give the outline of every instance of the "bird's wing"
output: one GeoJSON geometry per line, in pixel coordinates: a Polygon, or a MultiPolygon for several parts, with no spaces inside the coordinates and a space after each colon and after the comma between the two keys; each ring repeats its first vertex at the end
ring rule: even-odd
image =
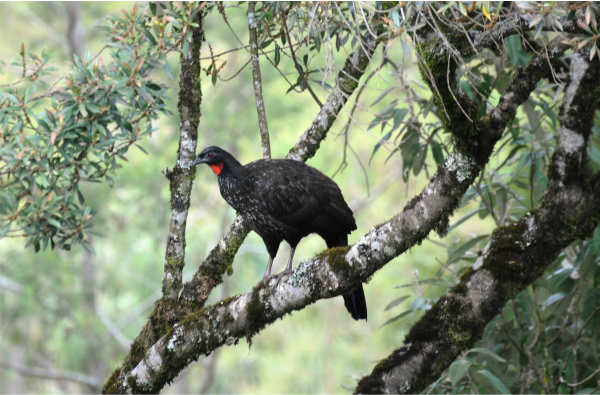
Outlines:
{"type": "Polygon", "coordinates": [[[350,231],[357,228],[351,211],[346,204],[340,190],[334,182],[319,172],[308,166],[286,161],[279,161],[275,171],[268,167],[268,162],[257,163],[253,173],[256,177],[254,181],[256,184],[254,189],[255,199],[259,200],[261,207],[275,219],[289,226],[296,228],[310,227],[329,232],[350,231]]]}

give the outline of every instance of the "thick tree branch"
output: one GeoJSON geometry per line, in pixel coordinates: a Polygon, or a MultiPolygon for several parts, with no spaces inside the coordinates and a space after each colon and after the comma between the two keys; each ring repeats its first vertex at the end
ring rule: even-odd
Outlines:
{"type": "MultiPolygon", "coordinates": [[[[185,231],[192,187],[196,172],[196,168],[191,165],[195,158],[200,116],[201,92],[200,80],[201,72],[199,57],[200,53],[200,48],[204,39],[202,28],[203,18],[203,11],[199,11],[195,18],[198,27],[192,28],[193,32],[189,46],[189,53],[180,57],[181,66],[180,87],[178,107],[180,118],[180,135],[176,166],[165,173],[170,183],[171,207],[169,231],[165,256],[164,273],[162,285],[162,298],[156,302],[156,306],[148,322],[132,345],[129,355],[125,359],[123,367],[137,364],[139,348],[144,349],[144,344],[152,344],[154,339],[158,339],[165,333],[165,329],[178,322],[180,313],[178,304],[179,294],[182,288],[182,274],[184,263],[186,238],[185,231]]],[[[122,392],[121,388],[117,388],[111,377],[125,376],[127,368],[117,368],[102,390],[108,392],[122,392]]]]}
{"type": "Polygon", "coordinates": [[[253,84],[256,102],[263,154],[263,158],[270,159],[271,155],[269,134],[267,121],[262,90],[261,70],[260,70],[258,50],[257,29],[257,25],[255,19],[255,1],[250,1],[248,4],[248,18],[249,34],[250,50],[252,63],[251,70],[252,70],[253,84]]]}
{"type": "MultiPolygon", "coordinates": [[[[473,41],[474,46],[478,50],[482,50],[486,48],[492,48],[502,45],[503,39],[515,34],[519,34],[526,31],[531,31],[536,28],[529,25],[537,15],[527,14],[513,13],[501,21],[495,24],[493,28],[482,32],[476,31],[469,32],[473,41]]],[[[576,17],[562,25],[563,28],[562,33],[567,33],[585,35],[589,35],[585,30],[578,26],[577,21],[584,22],[584,18],[576,17]]],[[[560,34],[561,32],[554,27],[545,27],[541,30],[548,31],[555,31],[560,34]]]]}
{"type": "MultiPolygon", "coordinates": [[[[152,366],[154,359],[148,359],[148,353],[154,354],[162,345],[164,335],[181,326],[181,322],[170,329],[174,323],[164,315],[171,315],[173,311],[177,312],[176,320],[186,316],[191,320],[206,310],[202,308],[212,289],[222,282],[222,277],[225,272],[232,273],[232,265],[234,257],[250,230],[244,223],[241,217],[237,216],[222,239],[200,266],[193,279],[184,285],[175,310],[165,310],[159,300],[150,318],[135,341],[122,367],[117,368],[105,384],[102,392],[109,393],[136,392],[157,392],[191,362],[181,353],[171,365],[160,365],[164,368],[169,367],[168,371],[161,374],[153,374],[154,368],[147,369],[146,366],[152,366]]],[[[337,84],[315,119],[285,158],[306,161],[314,155],[336,119],[337,115],[356,88],[379,42],[374,40],[366,42],[347,59],[344,68],[338,73],[337,84]],[[368,48],[366,53],[363,48],[368,48]]]]}
{"type": "Polygon", "coordinates": [[[200,117],[201,90],[200,85],[200,71],[198,58],[203,35],[201,28],[195,28],[188,56],[181,54],[181,68],[180,87],[178,107],[180,118],[180,134],[176,165],[171,171],[167,170],[166,175],[170,183],[171,207],[171,214],[165,261],[163,283],[163,298],[169,298],[169,310],[174,308],[180,291],[182,287],[182,273],[184,265],[185,247],[185,231],[192,187],[195,176],[196,169],[192,164],[195,158],[200,117]]]}
{"type": "MultiPolygon", "coordinates": [[[[344,67],[338,74],[337,83],[322,108],[313,121],[289,152],[286,158],[305,162],[315,155],[321,143],[326,137],[342,108],[358,86],[358,82],[361,78],[378,44],[376,40],[365,42],[366,53],[361,46],[346,59],[344,67]]],[[[212,289],[221,282],[222,275],[226,272],[232,273],[231,265],[238,250],[250,230],[244,223],[240,216],[236,216],[234,221],[216,247],[212,250],[207,258],[200,266],[192,281],[184,285],[184,289],[180,302],[188,305],[188,311],[202,308],[212,289]]]]}
{"type": "MultiPolygon", "coordinates": [[[[440,167],[424,191],[407,204],[403,211],[386,223],[365,234],[358,243],[350,247],[337,248],[326,251],[299,265],[287,281],[280,283],[277,288],[257,288],[253,292],[233,297],[188,315],[147,351],[144,358],[131,372],[126,381],[138,391],[150,392],[160,390],[155,385],[171,381],[191,361],[202,355],[207,355],[224,344],[235,344],[242,337],[249,339],[264,327],[294,310],[299,310],[319,299],[334,297],[353,289],[361,282],[365,281],[389,261],[426,238],[430,231],[448,223],[448,217],[458,205],[460,198],[481,169],[470,158],[457,152],[448,157],[444,166],[440,167]]],[[[517,82],[526,75],[521,74],[507,89],[506,97],[514,97],[510,100],[501,100],[499,105],[515,106],[513,110],[503,109],[514,117],[517,108],[535,87],[535,83],[522,85],[517,82]],[[512,96],[515,87],[519,87],[519,95],[512,96]]],[[[539,77],[538,68],[533,66],[528,71],[539,77]]]]}
{"type": "Polygon", "coordinates": [[[564,97],[561,123],[556,149],[549,172],[550,185],[537,209],[529,211],[520,221],[509,226],[498,228],[473,266],[461,277],[461,281],[436,303],[411,329],[405,339],[404,345],[378,364],[370,375],[363,378],[357,385],[356,393],[411,393],[420,392],[437,379],[461,352],[471,347],[482,335],[486,325],[498,314],[506,303],[542,275],[563,249],[574,241],[589,236],[600,221],[600,173],[596,174],[590,183],[587,177],[587,160],[586,147],[592,124],[597,97],[593,94],[600,86],[600,69],[597,58],[592,67],[586,59],[590,56],[575,54],[572,59],[571,80],[564,97]]]}

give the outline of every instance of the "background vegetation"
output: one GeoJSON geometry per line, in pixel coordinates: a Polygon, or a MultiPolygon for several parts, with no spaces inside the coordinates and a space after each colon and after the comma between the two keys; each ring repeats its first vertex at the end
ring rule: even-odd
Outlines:
{"type": "MultiPolygon", "coordinates": [[[[77,245],[72,251],[24,249],[27,239],[6,237],[0,242],[0,296],[1,322],[0,391],[16,393],[39,392],[83,392],[98,388],[124,357],[129,343],[139,332],[160,292],[169,212],[168,182],[161,172],[174,165],[178,141],[179,117],[162,115],[155,124],[157,130],[139,143],[144,150],[130,149],[112,184],[80,183],[86,206],[98,211],[93,217],[94,230],[104,236],[89,234],[90,250],[77,245]],[[65,378],[54,380],[38,377],[60,372],[65,378]]],[[[194,363],[163,393],[284,393],[311,392],[345,393],[356,385],[356,378],[371,371],[374,363],[401,344],[407,329],[472,263],[495,227],[515,221],[538,202],[546,186],[545,168],[554,147],[561,95],[560,85],[549,79],[543,81],[508,132],[484,177],[465,194],[463,205],[451,220],[452,229],[444,240],[432,235],[428,241],[392,261],[365,286],[369,315],[369,322],[355,322],[346,314],[341,298],[323,300],[271,326],[255,337],[251,350],[244,344],[224,348],[194,363]]],[[[529,356],[547,371],[561,372],[570,383],[586,378],[599,365],[596,309],[600,300],[598,258],[600,232],[597,228],[593,238],[569,248],[536,284],[516,298],[489,327],[484,340],[450,367],[449,374],[440,380],[438,390],[465,392],[541,391],[541,384],[527,363],[529,356]],[[573,357],[569,351],[578,332],[582,338],[573,357]]],[[[408,199],[420,191],[445,155],[446,137],[435,136],[440,125],[429,90],[403,44],[389,47],[387,54],[402,66],[404,83],[400,83],[390,67],[382,69],[388,80],[371,78],[360,102],[372,109],[355,114],[362,127],[351,126],[347,136],[347,166],[340,171],[347,114],[344,110],[310,165],[335,178],[354,212],[359,226],[348,241],[353,244],[369,229],[398,212],[408,199]],[[405,116],[421,120],[425,134],[409,140],[411,130],[399,126],[405,116]],[[413,101],[416,115],[407,115],[406,92],[413,101]],[[381,96],[390,86],[405,87],[381,96]],[[408,143],[421,140],[416,150],[408,143]],[[374,120],[387,126],[369,124],[374,120]]],[[[198,146],[218,145],[232,152],[243,164],[262,157],[251,72],[247,67],[233,81],[225,82],[203,74],[203,101],[198,146]]],[[[10,83],[20,76],[20,67],[8,65],[24,41],[27,52],[40,53],[44,47],[52,56],[55,78],[70,68],[73,52],[64,29],[70,14],[63,3],[0,3],[0,13],[5,33],[0,43],[0,59],[6,60],[0,84],[10,83]]],[[[308,93],[286,92],[289,86],[268,63],[261,59],[263,89],[273,157],[283,158],[315,116],[317,106],[308,93]]],[[[215,244],[235,215],[219,194],[216,178],[206,166],[198,169],[188,221],[185,282],[215,244]]],[[[498,56],[490,51],[470,65],[483,80],[482,110],[496,104],[516,66],[525,64],[531,57],[518,36],[507,40],[508,54],[498,56]]],[[[208,302],[247,291],[261,278],[268,256],[260,238],[252,232],[235,258],[234,273],[211,296],[208,302]]],[[[95,55],[107,39],[97,28],[106,14],[120,15],[120,7],[130,12],[135,3],[80,3],[83,50],[95,55]]],[[[206,43],[202,48],[203,58],[240,46],[215,10],[205,20],[206,43]]],[[[173,75],[159,70],[155,81],[171,86],[165,108],[176,114],[179,58],[176,53],[167,58],[173,75]]],[[[242,42],[248,42],[246,8],[227,7],[228,21],[242,42]]],[[[247,51],[229,53],[219,75],[225,79],[234,74],[248,61],[247,51]]],[[[294,261],[299,262],[326,248],[320,238],[312,236],[301,242],[294,261]]],[[[590,171],[598,172],[600,129],[595,122],[590,171]]],[[[578,387],[556,386],[561,392],[594,391],[596,378],[578,387]]],[[[289,249],[286,245],[277,256],[273,273],[283,270],[289,249]]],[[[466,75],[460,87],[475,98],[477,94],[466,75]]],[[[293,66],[286,71],[295,78],[293,66]]]]}

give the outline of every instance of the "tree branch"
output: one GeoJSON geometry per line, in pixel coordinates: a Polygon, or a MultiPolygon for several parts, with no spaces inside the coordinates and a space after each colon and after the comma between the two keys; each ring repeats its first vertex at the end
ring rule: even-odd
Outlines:
{"type": "Polygon", "coordinates": [[[22,375],[31,377],[55,380],[66,380],[75,382],[86,386],[96,393],[100,392],[100,384],[92,377],[79,372],[65,371],[49,371],[44,369],[16,366],[0,361],[0,368],[15,372],[22,375]]]}
{"type": "MultiPolygon", "coordinates": [[[[191,281],[183,285],[183,291],[179,298],[177,307],[178,317],[188,316],[177,324],[163,315],[170,314],[168,310],[164,310],[161,301],[158,302],[149,320],[133,343],[129,354],[126,358],[122,367],[116,369],[104,385],[103,392],[108,393],[137,392],[157,392],[191,362],[186,353],[174,355],[174,359],[166,365],[158,364],[166,370],[159,374],[154,374],[155,353],[162,347],[165,335],[182,326],[187,319],[192,321],[207,310],[202,308],[212,289],[222,282],[222,277],[225,272],[232,273],[232,265],[234,257],[250,230],[244,223],[241,217],[237,216],[222,239],[201,265],[191,281]]],[[[358,81],[362,76],[378,44],[376,40],[369,40],[364,43],[346,60],[344,68],[338,73],[336,86],[315,119],[285,158],[306,161],[314,155],[336,119],[344,104],[358,86],[358,81]]],[[[157,355],[161,360],[167,362],[162,356],[157,355]]],[[[205,351],[207,355],[211,352],[205,351]]],[[[245,336],[245,332],[240,335],[245,336]]]]}
{"type": "Polygon", "coordinates": [[[471,347],[482,335],[487,323],[500,312],[505,303],[542,275],[563,249],[574,241],[588,236],[600,221],[600,172],[595,175],[591,183],[587,178],[586,166],[587,157],[585,149],[593,121],[593,112],[598,98],[593,96],[600,83],[598,59],[591,68],[585,55],[574,55],[572,62],[571,83],[567,89],[563,103],[563,116],[556,149],[549,172],[550,185],[544,196],[538,209],[529,211],[520,221],[509,226],[498,228],[473,266],[461,277],[461,281],[436,303],[411,329],[405,339],[404,345],[378,364],[370,375],[363,378],[357,385],[356,393],[410,393],[421,392],[439,376],[461,352],[471,347]],[[576,133],[568,126],[577,126],[576,133]]]}
{"type": "Polygon", "coordinates": [[[257,27],[254,10],[255,10],[255,1],[250,1],[248,4],[248,15],[249,37],[252,66],[253,87],[255,95],[259,124],[262,146],[263,158],[270,159],[271,155],[269,134],[267,121],[262,90],[261,72],[260,69],[258,52],[257,27]]]}
{"type": "MultiPolygon", "coordinates": [[[[240,338],[245,337],[249,340],[264,327],[294,310],[299,310],[319,299],[334,297],[349,291],[366,280],[392,259],[423,240],[433,228],[439,231],[441,224],[448,224],[448,217],[458,205],[462,195],[477,175],[479,168],[471,159],[459,153],[448,156],[444,167],[439,167],[437,172],[422,193],[407,204],[403,211],[389,221],[364,235],[359,242],[351,247],[334,248],[300,264],[286,282],[280,283],[276,290],[268,287],[257,288],[252,292],[227,299],[189,315],[145,352],[144,358],[127,377],[127,382],[135,391],[150,392],[160,390],[165,383],[170,381],[191,361],[202,355],[207,355],[222,345],[236,344],[240,338]]],[[[535,87],[534,83],[520,86],[519,99],[499,101],[516,107],[521,104],[535,87]]],[[[515,85],[507,87],[506,96],[510,96],[515,85]]],[[[538,71],[535,67],[528,71],[538,71]]],[[[509,112],[514,116],[516,110],[509,112]]]]}
{"type": "Polygon", "coordinates": [[[311,95],[320,108],[324,107],[310,86],[304,73],[301,67],[296,58],[294,50],[292,44],[291,46],[291,41],[289,31],[287,24],[286,17],[283,7],[281,7],[280,11],[281,19],[281,23],[285,32],[288,43],[290,43],[290,49],[291,55],[295,65],[295,67],[303,81],[304,85],[309,91],[311,95]]]}

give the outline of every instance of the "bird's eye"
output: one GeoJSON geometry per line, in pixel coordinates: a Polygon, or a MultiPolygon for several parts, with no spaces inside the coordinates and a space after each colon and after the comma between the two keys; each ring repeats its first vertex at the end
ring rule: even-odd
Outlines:
{"type": "Polygon", "coordinates": [[[214,156],[214,153],[210,152],[209,154],[208,152],[208,156],[209,158],[214,156]]]}

